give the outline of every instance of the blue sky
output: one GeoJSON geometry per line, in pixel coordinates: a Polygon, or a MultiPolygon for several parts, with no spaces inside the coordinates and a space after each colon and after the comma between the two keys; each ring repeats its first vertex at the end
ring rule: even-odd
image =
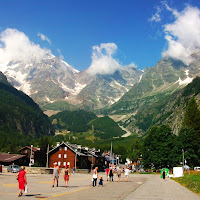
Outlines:
{"type": "MultiPolygon", "coordinates": [[[[174,11],[181,13],[189,6],[198,10],[200,7],[200,1],[194,0],[189,0],[185,1],[179,0],[169,1],[147,0],[8,0],[0,0],[0,33],[8,28],[15,29],[25,34],[31,42],[38,44],[43,48],[50,49],[53,54],[57,56],[62,55],[65,61],[80,71],[89,67],[92,62],[92,54],[94,50],[93,46],[99,46],[102,44],[115,44],[115,50],[109,55],[121,65],[128,65],[132,62],[141,69],[147,66],[153,66],[161,59],[163,55],[173,55],[173,51],[162,54],[169,48],[170,38],[166,39],[166,31],[170,32],[173,37],[181,37],[180,34],[177,36],[174,30],[164,28],[169,24],[173,25],[178,18],[174,11]],[[42,35],[44,40],[41,40],[42,35]]],[[[177,56],[182,59],[182,54],[177,56]]]]}

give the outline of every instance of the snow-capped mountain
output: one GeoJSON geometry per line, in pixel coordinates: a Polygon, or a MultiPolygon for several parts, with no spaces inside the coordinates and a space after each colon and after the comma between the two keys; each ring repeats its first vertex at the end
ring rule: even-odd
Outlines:
{"type": "Polygon", "coordinates": [[[87,71],[81,72],[78,74],[81,80],[82,79],[88,81],[88,83],[86,87],[81,90],[77,97],[82,100],[82,105],[84,109],[97,109],[112,105],[113,104],[119,100],[133,85],[139,81],[143,73],[144,72],[135,67],[127,66],[128,67],[124,67],[120,70],[118,70],[113,74],[106,75],[98,74],[94,76],[90,76],[88,80],[82,77],[87,77],[88,72],[87,71]]]}
{"type": "Polygon", "coordinates": [[[31,62],[27,63],[21,62],[20,61],[16,62],[10,62],[4,67],[5,71],[2,72],[7,76],[10,83],[18,89],[21,90],[34,99],[37,103],[52,102],[63,99],[67,98],[71,94],[75,94],[79,92],[84,86],[76,83],[75,79],[75,75],[79,72],[73,68],[65,62],[54,56],[49,56],[41,60],[35,60],[31,62]]]}
{"type": "Polygon", "coordinates": [[[111,105],[120,99],[139,79],[143,72],[135,67],[125,67],[111,75],[91,75],[87,70],[80,72],[72,67],[67,63],[51,54],[41,59],[36,59],[29,62],[19,61],[12,61],[0,66],[0,68],[7,77],[9,82],[15,87],[33,98],[38,103],[42,106],[49,103],[53,103],[59,101],[65,101],[82,108],[93,109],[101,108],[107,105],[111,105]]]}

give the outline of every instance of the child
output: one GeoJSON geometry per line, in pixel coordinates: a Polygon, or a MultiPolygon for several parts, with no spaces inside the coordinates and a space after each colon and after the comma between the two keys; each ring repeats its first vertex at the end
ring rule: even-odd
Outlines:
{"type": "Polygon", "coordinates": [[[99,186],[102,186],[103,188],[103,178],[101,177],[99,181],[99,186]]]}

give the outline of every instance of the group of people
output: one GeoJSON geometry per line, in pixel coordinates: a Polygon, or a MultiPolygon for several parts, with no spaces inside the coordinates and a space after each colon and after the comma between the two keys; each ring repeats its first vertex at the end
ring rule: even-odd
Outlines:
{"type": "MultiPolygon", "coordinates": [[[[125,181],[128,182],[128,179],[130,171],[127,166],[126,169],[122,169],[118,166],[119,167],[112,166],[111,163],[107,169],[106,167],[106,172],[105,170],[107,181],[109,181],[107,180],[113,181],[113,177],[115,172],[116,172],[118,178],[117,182],[120,182],[122,173],[125,175],[125,181]]],[[[91,170],[92,176],[93,187],[95,187],[97,185],[98,173],[98,167],[94,167],[96,168],[93,170],[91,170]]],[[[103,186],[103,179],[104,178],[100,177],[99,182],[99,186],[103,186]]]]}
{"type": "MultiPolygon", "coordinates": [[[[57,181],[57,185],[56,185],[58,188],[58,182],[60,174],[60,167],[56,164],[58,163],[54,163],[53,174],[53,182],[52,187],[54,187],[55,181],[55,180],[57,181]]],[[[66,165],[63,171],[63,177],[65,182],[65,186],[67,189],[69,178],[70,174],[71,176],[71,172],[69,166],[70,165],[66,165]]],[[[75,173],[75,168],[73,168],[73,173],[75,173]]]]}
{"type": "MultiPolygon", "coordinates": [[[[27,179],[26,175],[25,168],[24,166],[21,166],[21,168],[19,172],[16,176],[17,181],[18,179],[19,188],[19,192],[18,197],[22,196],[23,193],[21,192],[25,191],[25,190],[27,186],[27,179]]],[[[53,188],[56,180],[56,185],[58,188],[58,182],[60,174],[60,169],[58,165],[56,164],[58,163],[54,163],[53,174],[53,182],[52,186],[53,188]]],[[[69,167],[69,165],[66,165],[65,169],[63,171],[63,177],[65,181],[65,187],[69,186],[68,185],[69,177],[71,174],[69,167]]],[[[73,173],[75,172],[75,168],[73,168],[73,173]]]]}
{"type": "Polygon", "coordinates": [[[124,168],[122,169],[118,166],[119,167],[115,167],[113,164],[113,167],[110,163],[109,168],[106,169],[107,180],[107,182],[109,178],[110,181],[114,181],[113,180],[114,173],[115,171],[118,178],[117,182],[120,182],[122,172],[125,176],[125,180],[127,183],[130,171],[128,167],[126,166],[125,170],[124,168]]]}
{"type": "MultiPolygon", "coordinates": [[[[125,180],[128,181],[128,179],[130,171],[128,168],[128,167],[122,169],[119,167],[116,168],[115,166],[109,165],[105,172],[106,174],[107,180],[113,181],[114,172],[116,172],[118,179],[117,181],[120,182],[122,172],[125,176],[125,180]]],[[[22,196],[22,192],[27,186],[27,179],[26,175],[25,168],[26,167],[22,166],[20,171],[16,176],[17,179],[19,184],[19,192],[18,197],[22,196]]],[[[91,170],[92,176],[92,182],[93,187],[97,186],[97,181],[99,177],[99,186],[102,186],[103,188],[103,178],[98,176],[98,167],[95,167],[94,170],[91,170]]],[[[56,185],[58,188],[58,182],[60,174],[60,169],[56,162],[55,164],[54,162],[53,175],[53,182],[52,187],[54,187],[56,180],[56,185]]],[[[70,165],[66,165],[63,171],[63,177],[65,181],[65,187],[69,186],[68,185],[69,178],[71,174],[71,172],[69,166],[70,165]]],[[[75,173],[75,168],[73,168],[73,173],[75,173]]]]}

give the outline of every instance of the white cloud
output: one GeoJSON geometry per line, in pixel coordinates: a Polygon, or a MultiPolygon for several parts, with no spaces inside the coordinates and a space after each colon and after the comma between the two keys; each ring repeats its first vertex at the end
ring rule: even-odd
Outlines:
{"type": "Polygon", "coordinates": [[[174,9],[173,9],[168,6],[166,6],[167,10],[171,12],[174,16],[176,20],[172,23],[164,26],[165,38],[167,40],[168,44],[168,49],[163,52],[162,55],[164,57],[170,57],[181,60],[187,65],[191,63],[193,59],[192,54],[200,50],[200,10],[196,7],[187,6],[182,12],[179,12],[174,9]]]}
{"type": "Polygon", "coordinates": [[[135,68],[137,68],[137,65],[136,64],[132,62],[132,63],[129,64],[128,67],[135,68]]]}
{"type": "MultiPolygon", "coordinates": [[[[6,30],[0,33],[0,65],[5,64],[11,61],[20,61],[28,63],[29,62],[36,59],[36,60],[40,60],[44,58],[46,56],[51,54],[51,51],[47,49],[43,49],[38,45],[37,45],[30,41],[28,37],[22,32],[19,31],[15,29],[6,29],[6,30]]],[[[1,71],[1,66],[0,69],[1,71]]]]}
{"type": "Polygon", "coordinates": [[[99,45],[101,46],[93,46],[92,49],[93,49],[92,56],[92,62],[88,70],[89,73],[94,75],[97,74],[112,74],[117,70],[118,70],[122,67],[118,62],[117,60],[113,58],[113,54],[116,53],[117,49],[117,45],[114,43],[103,43],[99,45]]]}
{"type": "Polygon", "coordinates": [[[161,9],[160,7],[156,7],[156,13],[153,15],[152,16],[149,20],[151,22],[155,22],[153,21],[157,22],[161,21],[161,15],[160,17],[161,9]]]}
{"type": "Polygon", "coordinates": [[[62,54],[60,49],[57,49],[57,51],[59,54],[59,56],[60,60],[64,60],[64,56],[62,54]]]}
{"type": "Polygon", "coordinates": [[[175,9],[171,8],[167,3],[167,1],[162,1],[162,3],[168,11],[172,12],[174,16],[178,17],[179,16],[179,12],[175,9]]]}
{"type": "Polygon", "coordinates": [[[40,40],[47,41],[50,45],[51,43],[51,42],[49,38],[43,34],[42,33],[38,33],[37,36],[38,36],[42,39],[40,40]]]}

